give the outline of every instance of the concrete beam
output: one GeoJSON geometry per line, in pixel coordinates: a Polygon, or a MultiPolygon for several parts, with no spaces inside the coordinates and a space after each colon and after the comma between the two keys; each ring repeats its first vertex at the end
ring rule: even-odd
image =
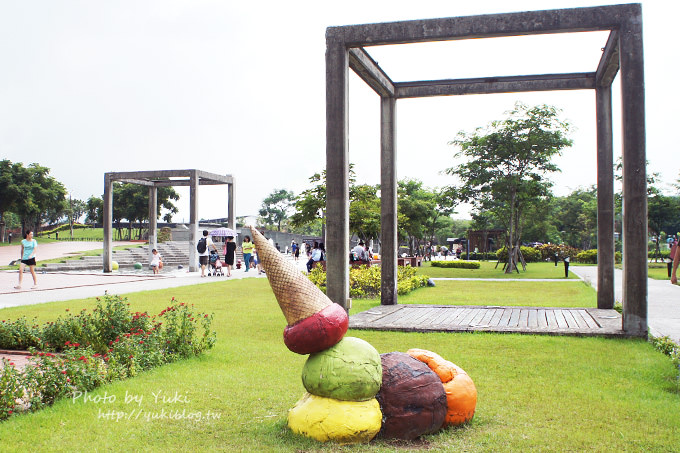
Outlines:
{"type": "Polygon", "coordinates": [[[482,94],[516,92],[591,89],[595,89],[595,73],[570,73],[566,74],[553,74],[518,76],[476,78],[427,81],[401,82],[395,83],[397,99],[406,98],[477,94],[482,94]]]}
{"type": "Polygon", "coordinates": [[[152,250],[157,247],[157,187],[149,187],[149,198],[148,202],[149,216],[149,226],[148,237],[149,245],[148,250],[149,258],[149,262],[152,260],[153,256],[152,250]]]}
{"type": "Polygon", "coordinates": [[[381,248],[381,305],[394,305],[398,303],[397,282],[397,260],[398,246],[397,223],[397,164],[396,143],[396,97],[381,97],[381,104],[381,248]]]}
{"type": "Polygon", "coordinates": [[[623,323],[623,329],[627,334],[646,337],[648,332],[647,317],[647,242],[648,238],[647,217],[646,148],[644,75],[641,9],[639,5],[630,5],[637,6],[637,14],[627,17],[620,30],[620,47],[623,147],[623,323]]]}
{"type": "Polygon", "coordinates": [[[235,229],[235,218],[234,195],[234,184],[233,182],[230,184],[228,184],[228,228],[235,229]]]}
{"type": "Polygon", "coordinates": [[[128,178],[124,179],[120,179],[116,180],[117,182],[133,184],[151,187],[155,186],[153,185],[155,184],[151,181],[139,179],[133,179],[128,178]]]}
{"type": "Polygon", "coordinates": [[[636,4],[620,5],[508,13],[407,21],[354,25],[328,28],[326,33],[327,39],[341,40],[349,47],[362,47],[378,45],[442,41],[523,35],[593,31],[613,29],[618,27],[622,17],[633,11],[636,4]]]}
{"type": "Polygon", "coordinates": [[[615,251],[614,230],[614,166],[613,155],[611,86],[598,86],[596,90],[597,144],[597,226],[598,230],[597,239],[597,258],[598,266],[597,299],[598,309],[613,309],[615,294],[614,281],[615,251]]]}
{"type": "Polygon", "coordinates": [[[198,213],[198,193],[199,181],[197,173],[195,172],[191,175],[190,196],[190,223],[189,227],[190,231],[189,252],[189,271],[194,272],[198,271],[198,255],[196,247],[199,238],[198,225],[199,220],[198,213]]]}
{"type": "Polygon", "coordinates": [[[609,36],[606,44],[603,49],[603,53],[598,65],[596,73],[596,84],[599,86],[610,86],[618,72],[620,67],[619,60],[619,34],[618,30],[612,30],[609,36]]]}
{"type": "MultiPolygon", "coordinates": [[[[165,185],[188,185],[192,175],[197,175],[201,185],[208,184],[228,184],[234,181],[232,175],[221,175],[194,169],[186,169],[184,170],[159,170],[147,171],[125,172],[113,172],[109,173],[113,181],[119,181],[128,180],[135,183],[140,183],[144,181],[165,185]],[[185,179],[175,181],[169,178],[183,178],[185,179]],[[168,182],[173,183],[178,184],[168,184],[168,182]]],[[[147,185],[145,182],[141,184],[147,185]]]]}
{"type": "Polygon", "coordinates": [[[326,53],[326,178],[327,194],[326,207],[327,293],[328,297],[334,302],[349,310],[349,162],[347,126],[348,128],[348,51],[342,42],[328,39],[326,53]]]}
{"type": "Polygon", "coordinates": [[[105,173],[104,178],[103,212],[103,270],[106,274],[112,272],[112,223],[113,201],[113,181],[109,173],[105,173]]]}
{"type": "Polygon", "coordinates": [[[386,97],[392,97],[396,94],[394,84],[392,81],[372,57],[361,48],[351,48],[349,51],[349,67],[377,93],[381,96],[386,97]]]}

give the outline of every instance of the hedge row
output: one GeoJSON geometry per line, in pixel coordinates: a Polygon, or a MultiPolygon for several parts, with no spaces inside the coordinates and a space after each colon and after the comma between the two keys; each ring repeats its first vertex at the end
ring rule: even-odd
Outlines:
{"type": "Polygon", "coordinates": [[[431,264],[432,267],[451,268],[476,269],[480,268],[480,262],[465,261],[461,260],[457,260],[455,261],[432,261],[431,264]]]}
{"type": "MultiPolygon", "coordinates": [[[[366,267],[366,266],[355,267],[350,269],[350,297],[355,298],[367,298],[379,296],[381,291],[381,267],[377,266],[366,267]]],[[[398,266],[397,277],[397,291],[399,295],[404,295],[418,288],[426,286],[428,278],[427,276],[416,275],[416,268],[410,267],[398,266]]],[[[310,280],[325,293],[326,291],[326,273],[321,266],[316,266],[308,275],[310,280]]]]}

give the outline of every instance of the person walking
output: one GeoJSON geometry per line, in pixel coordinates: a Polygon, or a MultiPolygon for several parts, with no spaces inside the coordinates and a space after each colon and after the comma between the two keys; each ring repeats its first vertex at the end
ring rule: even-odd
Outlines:
{"type": "Polygon", "coordinates": [[[227,236],[225,245],[224,250],[225,260],[227,267],[227,277],[231,277],[231,270],[234,264],[235,258],[236,244],[233,236],[227,236]]]}
{"type": "Polygon", "coordinates": [[[204,229],[203,233],[203,237],[198,241],[197,250],[199,254],[199,263],[201,267],[201,277],[205,277],[205,269],[209,262],[209,256],[210,254],[209,249],[212,248],[217,253],[217,249],[209,235],[209,231],[204,229]]]}
{"type": "Polygon", "coordinates": [[[21,243],[21,258],[19,266],[19,275],[18,284],[14,289],[21,289],[22,285],[23,275],[25,267],[28,265],[33,279],[34,284],[30,289],[35,289],[38,287],[37,282],[37,277],[35,271],[36,262],[35,257],[37,246],[37,241],[33,238],[33,234],[31,230],[27,230],[21,243]]]}
{"type": "Polygon", "coordinates": [[[250,236],[246,235],[243,240],[242,247],[243,254],[245,267],[245,272],[249,272],[250,267],[253,256],[254,243],[251,241],[250,236]]]}

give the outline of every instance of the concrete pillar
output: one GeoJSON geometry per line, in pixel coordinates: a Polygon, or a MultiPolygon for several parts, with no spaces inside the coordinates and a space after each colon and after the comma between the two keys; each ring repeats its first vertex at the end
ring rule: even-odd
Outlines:
{"type": "Polygon", "coordinates": [[[326,208],[327,291],[328,297],[348,310],[349,288],[349,162],[347,132],[348,116],[348,52],[343,43],[327,36],[326,65],[326,176],[327,193],[326,208]]]}
{"type": "Polygon", "coordinates": [[[637,8],[638,13],[630,17],[622,26],[620,33],[620,55],[621,73],[623,148],[623,241],[624,245],[623,266],[624,281],[623,294],[623,329],[627,334],[645,337],[648,331],[647,318],[647,203],[645,109],[642,29],[642,21],[640,5],[629,5],[637,8]]]}
{"type": "Polygon", "coordinates": [[[198,263],[198,253],[196,248],[199,237],[198,226],[199,219],[198,214],[198,195],[199,179],[196,171],[195,170],[191,172],[190,181],[190,222],[189,259],[189,272],[195,272],[199,270],[198,263]]]}
{"type": "Polygon", "coordinates": [[[614,184],[612,128],[612,115],[611,86],[602,87],[598,86],[596,92],[597,142],[597,186],[598,206],[597,225],[598,229],[597,244],[598,279],[597,286],[598,290],[597,301],[599,309],[613,309],[615,296],[614,287],[615,242],[614,237],[614,184]]]}
{"type": "Polygon", "coordinates": [[[234,204],[234,184],[233,182],[228,185],[228,224],[228,228],[235,229],[235,216],[234,211],[235,213],[234,204]]]}
{"type": "Polygon", "coordinates": [[[103,270],[106,274],[112,272],[112,226],[113,192],[113,184],[109,173],[105,173],[104,183],[103,208],[103,270]]]}
{"type": "Polygon", "coordinates": [[[149,215],[149,229],[148,236],[149,246],[148,250],[149,258],[149,263],[153,256],[152,250],[157,247],[157,187],[149,187],[149,199],[148,203],[149,215]]]}
{"type": "Polygon", "coordinates": [[[396,98],[390,97],[381,97],[381,276],[381,305],[397,305],[397,257],[398,247],[397,224],[397,183],[396,164],[397,160],[396,151],[396,98]]]}

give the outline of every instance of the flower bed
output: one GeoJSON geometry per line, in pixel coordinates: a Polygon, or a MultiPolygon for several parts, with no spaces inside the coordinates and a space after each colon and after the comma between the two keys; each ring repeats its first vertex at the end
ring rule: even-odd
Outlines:
{"type": "MultiPolygon", "coordinates": [[[[377,266],[362,266],[350,269],[350,297],[357,298],[366,298],[379,296],[381,291],[381,267],[377,266]]],[[[408,267],[398,266],[397,277],[397,291],[399,295],[404,295],[420,287],[426,286],[428,278],[427,276],[416,275],[417,269],[413,267],[408,267]]],[[[311,281],[323,291],[326,292],[326,272],[322,267],[318,266],[313,269],[308,275],[311,281]]]]}
{"type": "Polygon", "coordinates": [[[0,375],[0,420],[8,418],[19,408],[32,411],[53,404],[57,399],[84,391],[88,391],[108,382],[133,376],[138,372],[201,353],[213,347],[217,335],[210,331],[213,315],[195,312],[193,306],[173,300],[171,304],[157,315],[151,316],[145,312],[131,313],[127,299],[116,296],[105,296],[89,314],[85,309],[75,315],[71,314],[40,326],[23,318],[14,321],[2,320],[0,324],[0,349],[29,349],[32,353],[31,365],[27,365],[23,373],[17,370],[12,363],[4,359],[0,375]]]}

